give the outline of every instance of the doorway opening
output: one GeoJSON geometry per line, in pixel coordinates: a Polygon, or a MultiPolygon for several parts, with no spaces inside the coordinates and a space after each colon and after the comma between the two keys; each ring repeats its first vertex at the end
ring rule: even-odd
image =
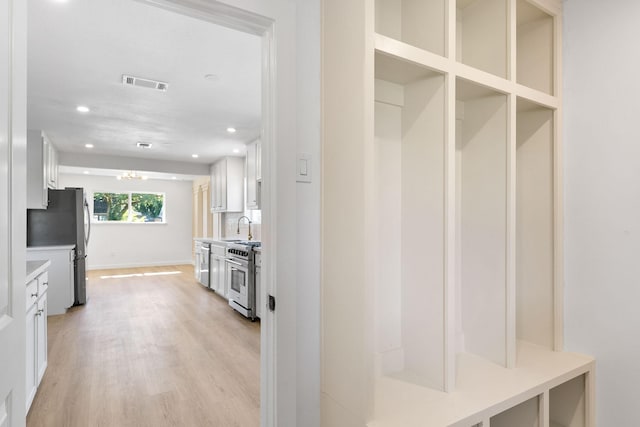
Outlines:
{"type": "MultiPolygon", "coordinates": [[[[152,234],[158,235],[160,230],[167,230],[179,216],[180,205],[173,205],[168,189],[176,182],[186,180],[197,181],[203,174],[198,165],[204,164],[209,172],[210,166],[225,158],[237,158],[234,145],[228,145],[232,151],[228,156],[212,150],[208,159],[204,153],[214,145],[206,142],[191,146],[182,139],[172,160],[153,153],[154,147],[171,147],[171,141],[153,138],[166,131],[173,118],[168,114],[160,118],[166,123],[146,122],[154,132],[139,132],[135,137],[136,150],[150,150],[143,157],[136,152],[131,144],[119,153],[111,150],[125,143],[115,135],[122,126],[117,123],[127,123],[124,127],[133,130],[140,124],[145,124],[144,109],[153,110],[153,103],[141,104],[139,114],[118,111],[115,103],[110,103],[109,108],[94,107],[78,97],[77,107],[87,107],[89,111],[74,110],[71,114],[84,114],[85,119],[97,114],[108,123],[108,129],[99,127],[77,147],[78,135],[64,136],[64,130],[56,127],[62,120],[54,120],[44,112],[29,121],[29,127],[49,131],[49,137],[57,147],[62,174],[57,177],[62,186],[77,186],[91,177],[96,184],[91,193],[90,205],[94,207],[93,220],[97,222],[102,218],[108,218],[112,205],[108,210],[103,199],[127,193],[127,212],[112,220],[123,224],[100,224],[106,237],[115,237],[114,227],[129,227],[126,231],[118,233],[132,237],[135,227],[156,227],[152,234]],[[140,208],[134,208],[135,201],[149,194],[155,195],[155,199],[162,195],[162,208],[153,215],[140,215],[140,208]],[[141,189],[142,184],[163,180],[166,184],[158,184],[158,189],[141,189]],[[97,178],[98,173],[105,174],[114,185],[104,184],[106,178],[97,178]],[[197,158],[205,163],[194,163],[192,169],[185,165],[197,158]],[[108,149],[99,145],[100,141],[111,140],[108,149]],[[96,202],[105,208],[105,212],[95,212],[96,202]],[[121,187],[122,183],[129,184],[130,190],[121,187]],[[181,160],[182,154],[192,158],[181,160]],[[134,180],[131,175],[142,177],[134,180]],[[146,143],[152,148],[144,148],[146,143]],[[152,217],[153,221],[145,220],[152,217]]],[[[260,211],[246,208],[248,202],[245,191],[242,211],[211,211],[214,187],[220,179],[209,179],[208,188],[202,187],[190,202],[195,208],[191,217],[196,234],[205,234],[209,237],[222,239],[232,237],[234,230],[233,224],[240,221],[244,215],[252,222],[252,231],[260,236],[267,255],[263,257],[260,293],[261,301],[265,302],[267,294],[272,293],[271,267],[275,262],[275,247],[270,244],[274,183],[270,180],[272,159],[274,89],[273,79],[272,22],[265,18],[225,5],[213,2],[197,9],[182,1],[130,1],[132,6],[150,8],[193,21],[193,25],[183,31],[194,34],[198,25],[218,26],[236,31],[255,38],[259,46],[259,115],[257,133],[240,142],[249,143],[260,139],[261,176],[258,184],[260,195],[260,211]]],[[[270,426],[275,418],[274,359],[274,325],[266,314],[261,323],[261,350],[260,363],[262,372],[260,390],[261,421],[270,426]]],[[[169,94],[178,84],[149,72],[132,73],[124,71],[112,74],[111,78],[127,75],[140,85],[126,89],[141,91],[150,90],[169,94]]],[[[122,244],[116,249],[108,249],[101,255],[115,260],[119,254],[146,252],[162,246],[161,242],[147,242],[145,247],[122,244]]],[[[97,55],[105,56],[112,61],[120,61],[126,54],[126,40],[122,39],[123,43],[120,50],[96,51],[97,55]]],[[[131,19],[132,14],[121,14],[121,20],[113,27],[114,32],[99,34],[106,40],[113,36],[121,36],[126,22],[131,19]]],[[[201,73],[197,76],[209,84],[220,83],[220,77],[216,72],[201,73]]],[[[169,280],[183,274],[161,274],[159,261],[151,273],[159,273],[151,277],[169,280]]],[[[181,67],[181,58],[188,53],[186,48],[176,48],[174,53],[177,58],[173,66],[181,67]]],[[[243,131],[241,126],[225,123],[223,132],[229,135],[233,133],[230,128],[235,127],[235,136],[243,131]]],[[[93,248],[89,245],[89,260],[92,254],[101,254],[102,245],[93,248]]],[[[60,102],[50,97],[49,102],[35,101],[52,108],[60,102]]],[[[93,61],[89,59],[79,66],[90,74],[89,66],[93,61]]],[[[70,93],[62,77],[59,81],[61,92],[70,93]]],[[[155,45],[148,44],[149,56],[154,54],[155,45]]],[[[33,74],[45,69],[29,66],[33,74]]],[[[251,183],[243,181],[242,187],[247,189],[251,183]]],[[[144,279],[146,271],[123,274],[141,274],[144,279]]],[[[126,1],[117,2],[118,7],[124,7],[126,1]]],[[[184,120],[191,124],[197,121],[193,118],[184,120]]],[[[98,267],[113,265],[103,261],[98,267]]],[[[53,33],[48,33],[49,44],[53,39],[53,33]]],[[[96,89],[91,87],[86,89],[89,94],[96,89]]],[[[128,82],[124,77],[118,85],[128,82]]],[[[135,96],[131,95],[130,103],[134,103],[135,96]]],[[[203,96],[193,102],[203,102],[203,96]]],[[[69,43],[70,48],[80,41],[69,43]]],[[[228,98],[229,104],[236,101],[232,98],[228,98]]],[[[36,93],[29,92],[30,99],[36,93]]],[[[104,21],[104,14],[98,18],[104,21]]],[[[239,75],[246,70],[238,70],[239,75]]],[[[98,25],[97,17],[93,24],[98,25]]],[[[148,17],[145,25],[151,22],[148,17]]],[[[52,54],[65,54],[59,51],[52,54]]],[[[49,8],[57,6],[49,4],[49,8]]]]}

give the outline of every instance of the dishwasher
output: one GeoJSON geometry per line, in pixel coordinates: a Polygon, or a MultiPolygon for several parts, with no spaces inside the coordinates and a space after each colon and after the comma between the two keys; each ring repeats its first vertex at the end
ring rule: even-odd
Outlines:
{"type": "Polygon", "coordinates": [[[196,244],[196,277],[199,283],[208,288],[210,287],[210,255],[211,247],[210,243],[197,241],[196,244]]]}

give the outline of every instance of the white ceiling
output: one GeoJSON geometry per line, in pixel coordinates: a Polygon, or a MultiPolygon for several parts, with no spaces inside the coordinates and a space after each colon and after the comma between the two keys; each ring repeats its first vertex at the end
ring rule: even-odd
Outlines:
{"type": "Polygon", "coordinates": [[[227,155],[244,155],[244,144],[260,136],[261,40],[257,36],[246,34],[130,0],[29,0],[28,77],[28,128],[45,130],[59,151],[72,153],[89,152],[98,154],[205,163],[227,155]],[[144,88],[125,86],[121,83],[123,74],[169,82],[169,89],[165,92],[144,88]],[[152,148],[144,151],[136,146],[137,141],[151,142],[152,148]],[[86,105],[92,110],[85,115],[76,111],[77,105],[86,105]],[[231,125],[239,130],[232,135],[225,130],[231,125]],[[203,77],[213,73],[216,78],[213,82],[203,77]],[[84,148],[86,143],[95,144],[93,149],[84,148]],[[199,159],[193,159],[191,154],[199,154],[199,159]]]}

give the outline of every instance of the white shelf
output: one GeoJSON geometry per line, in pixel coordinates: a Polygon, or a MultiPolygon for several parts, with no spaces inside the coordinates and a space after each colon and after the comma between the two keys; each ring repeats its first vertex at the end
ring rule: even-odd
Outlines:
{"type": "Polygon", "coordinates": [[[420,427],[468,427],[481,422],[488,417],[492,417],[585,373],[593,368],[593,359],[587,356],[564,352],[555,352],[528,343],[518,342],[518,367],[513,369],[503,368],[480,357],[470,354],[458,354],[458,368],[456,392],[446,393],[387,377],[378,378],[375,386],[374,421],[369,423],[368,427],[395,427],[401,425],[420,427]]]}
{"type": "Polygon", "coordinates": [[[508,45],[507,4],[507,0],[456,0],[456,57],[459,62],[504,78],[508,78],[508,60],[507,49],[508,45]]]}
{"type": "Polygon", "coordinates": [[[458,320],[457,341],[465,344],[459,350],[477,354],[503,366],[507,366],[507,314],[506,254],[507,224],[506,211],[507,201],[507,151],[508,141],[507,120],[507,99],[505,95],[458,78],[456,85],[457,103],[456,122],[456,244],[457,248],[456,263],[457,280],[456,285],[458,320]]]}
{"type": "Polygon", "coordinates": [[[517,99],[516,126],[516,292],[517,334],[519,338],[554,350],[556,335],[561,333],[555,320],[554,244],[555,238],[554,221],[554,112],[522,99],[517,99]]]}
{"type": "Polygon", "coordinates": [[[555,28],[554,18],[527,0],[517,0],[516,6],[517,24],[517,82],[548,94],[554,94],[554,50],[555,42],[554,38],[555,28]]]}
{"type": "Polygon", "coordinates": [[[425,50],[444,56],[445,52],[446,10],[446,0],[424,0],[420,1],[410,0],[375,0],[376,20],[376,32],[425,50]]]}
{"type": "Polygon", "coordinates": [[[539,396],[536,396],[521,403],[491,417],[490,420],[489,427],[541,427],[540,412],[540,403],[539,396]]]}
{"type": "MultiPolygon", "coordinates": [[[[549,389],[587,372],[583,384],[585,423],[569,427],[594,427],[592,358],[563,353],[562,323],[562,193],[560,124],[561,95],[558,88],[561,0],[373,0],[349,5],[347,21],[343,2],[328,2],[323,10],[332,31],[326,38],[326,74],[323,85],[327,115],[324,125],[328,154],[323,167],[331,171],[347,169],[361,179],[345,181],[330,174],[323,184],[333,203],[325,204],[323,238],[328,248],[343,247],[354,261],[345,265],[328,250],[324,299],[325,315],[323,404],[331,405],[331,425],[363,424],[366,418],[372,427],[398,426],[513,427],[515,419],[528,419],[526,427],[549,426],[549,389]],[[355,200],[365,214],[357,236],[345,246],[342,210],[355,200]],[[374,412],[368,386],[375,382],[374,412]],[[346,297],[360,305],[344,307],[346,297]],[[362,49],[343,42],[354,39],[362,49]]],[[[573,396],[554,398],[565,407],[573,396]]],[[[559,415],[550,420],[566,423],[559,415]]]]}
{"type": "Polygon", "coordinates": [[[586,423],[586,410],[585,375],[581,375],[569,381],[559,385],[551,389],[549,395],[549,405],[550,419],[553,425],[561,427],[585,427],[586,423]]]}
{"type": "Polygon", "coordinates": [[[377,262],[372,263],[379,303],[376,307],[378,327],[377,345],[378,375],[394,375],[401,371],[411,371],[407,380],[441,389],[445,387],[444,375],[445,315],[442,303],[445,289],[442,266],[444,261],[444,175],[445,80],[444,76],[423,67],[378,53],[375,58],[376,84],[374,157],[376,173],[375,192],[380,215],[377,221],[377,262]]]}

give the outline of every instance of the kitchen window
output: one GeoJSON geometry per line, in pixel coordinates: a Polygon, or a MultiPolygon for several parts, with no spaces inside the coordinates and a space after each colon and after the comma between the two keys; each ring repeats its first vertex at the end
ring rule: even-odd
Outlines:
{"type": "Polygon", "coordinates": [[[164,193],[126,192],[95,192],[93,195],[93,220],[97,222],[143,223],[165,223],[165,208],[166,202],[164,193]]]}

